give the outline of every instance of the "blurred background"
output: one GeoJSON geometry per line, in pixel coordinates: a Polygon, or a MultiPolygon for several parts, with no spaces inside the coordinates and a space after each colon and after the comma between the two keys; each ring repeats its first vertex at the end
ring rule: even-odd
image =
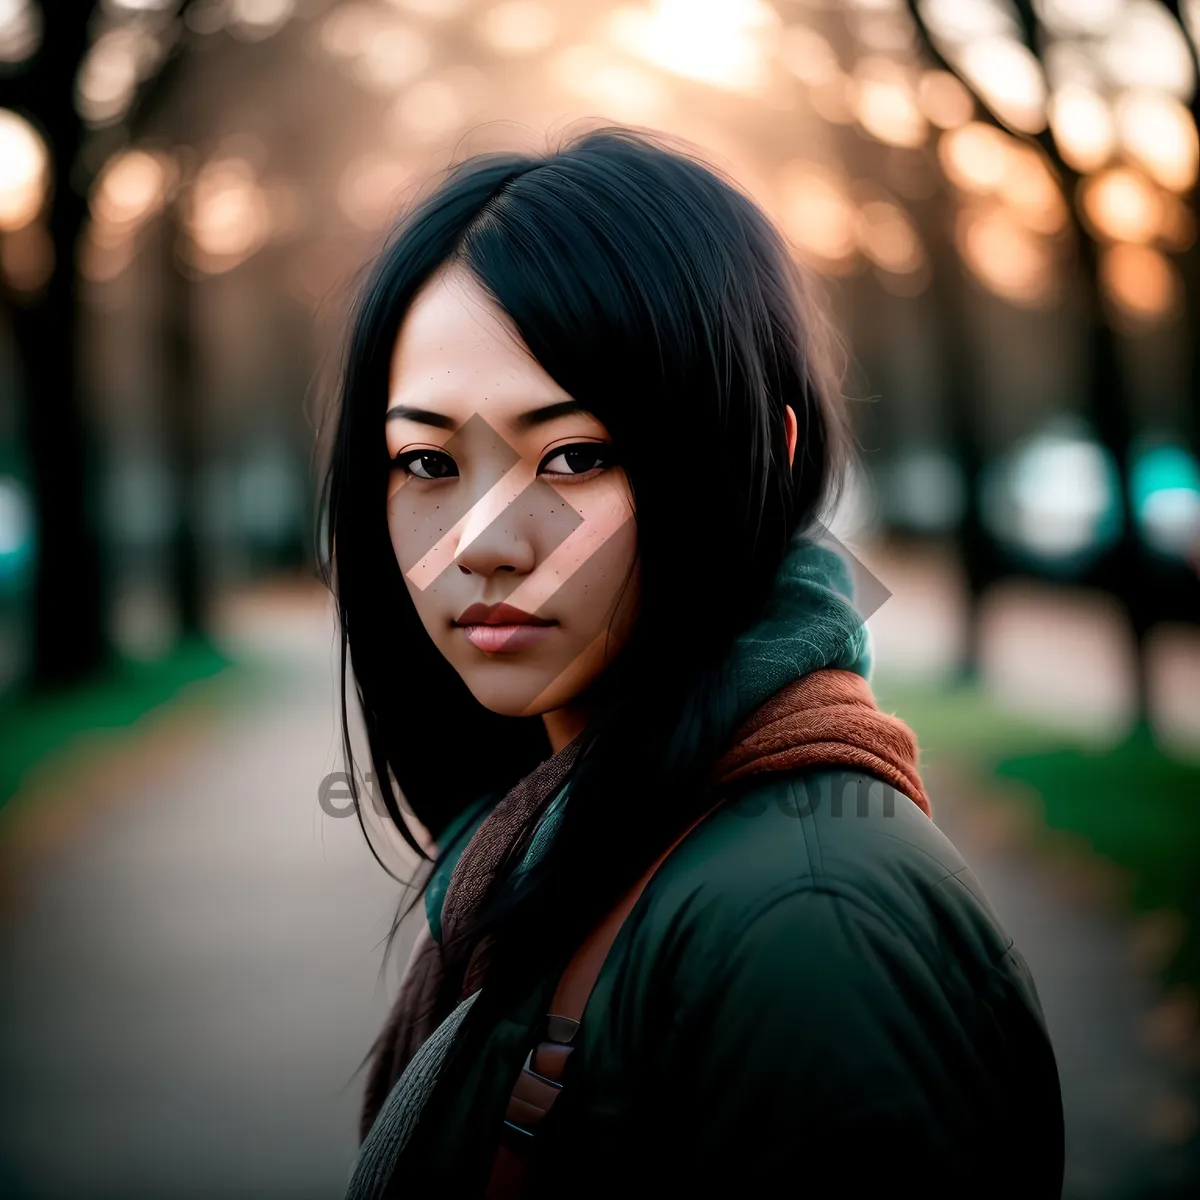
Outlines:
{"type": "Polygon", "coordinates": [[[356,1148],[357,1067],[387,1009],[409,934],[380,966],[400,888],[373,860],[345,797],[335,696],[339,668],[331,610],[316,576],[316,437],[335,380],[347,306],[360,272],[423,182],[458,156],[502,146],[532,149],[606,119],[684,136],[757,198],[822,277],[854,354],[848,388],[863,455],[832,527],[890,595],[872,617],[880,701],[918,730],[938,823],[963,851],[1034,971],[1058,1052],[1068,1121],[1067,1197],[1200,1196],[1200,251],[1196,243],[1198,0],[100,0],[0,0],[0,1195],[16,1197],[311,1197],[340,1195],[356,1148]]]}

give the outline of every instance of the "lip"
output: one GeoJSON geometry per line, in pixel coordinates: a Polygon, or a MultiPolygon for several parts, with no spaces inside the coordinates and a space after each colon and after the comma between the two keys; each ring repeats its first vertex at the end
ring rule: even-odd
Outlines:
{"type": "Polygon", "coordinates": [[[472,604],[454,622],[455,626],[462,629],[468,641],[478,649],[486,653],[514,653],[539,643],[556,622],[537,617],[514,606],[502,602],[494,605],[472,604]]]}
{"type": "Polygon", "coordinates": [[[552,625],[523,623],[506,625],[479,624],[462,627],[468,641],[478,649],[486,653],[512,653],[526,649],[539,643],[550,633],[552,625]]]}
{"type": "Polygon", "coordinates": [[[543,627],[551,625],[556,622],[537,617],[514,606],[502,602],[492,605],[477,603],[470,605],[453,623],[458,626],[524,626],[543,627]]]}

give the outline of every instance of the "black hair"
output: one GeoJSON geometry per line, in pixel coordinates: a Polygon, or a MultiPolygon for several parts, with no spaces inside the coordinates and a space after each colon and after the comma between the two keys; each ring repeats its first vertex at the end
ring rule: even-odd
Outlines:
{"type": "Polygon", "coordinates": [[[442,266],[465,267],[507,314],[537,363],[608,428],[630,482],[637,522],[640,607],[631,639],[608,670],[587,727],[558,834],[536,870],[501,881],[471,933],[494,937],[485,987],[474,1009],[494,1012],[566,956],[589,928],[701,808],[700,780],[725,747],[717,743],[731,701],[720,665],[730,643],[758,616],[792,533],[813,525],[835,493],[852,452],[840,387],[837,339],[808,279],[767,217],[747,195],[697,155],[656,135],[611,126],[577,136],[547,155],[491,152],[455,165],[397,226],[361,290],[353,311],[332,450],[325,482],[327,580],[335,594],[341,622],[344,748],[351,755],[345,688],[349,662],[366,727],[373,772],[388,814],[412,849],[426,857],[408,828],[394,787],[434,838],[471,801],[512,786],[551,753],[541,719],[502,717],[484,709],[437,650],[418,619],[394,555],[385,514],[389,461],[383,432],[390,362],[401,322],[416,293],[442,266]],[[785,434],[785,405],[799,418],[798,446],[789,468],[785,434]]]}

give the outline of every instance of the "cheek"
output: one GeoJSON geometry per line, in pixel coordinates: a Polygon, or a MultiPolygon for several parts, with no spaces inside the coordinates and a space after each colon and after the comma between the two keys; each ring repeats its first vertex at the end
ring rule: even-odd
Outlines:
{"type": "Polygon", "coordinates": [[[624,508],[609,504],[599,511],[588,512],[588,505],[582,503],[578,508],[586,518],[577,531],[545,565],[548,585],[556,590],[545,606],[547,612],[584,633],[604,628],[613,616],[624,589],[631,587],[637,552],[637,530],[633,514],[624,508]]]}
{"type": "Polygon", "coordinates": [[[422,561],[426,559],[444,535],[447,524],[441,505],[431,502],[412,486],[411,479],[396,471],[389,482],[387,506],[387,520],[390,539],[397,562],[411,587],[411,575],[422,561]]]}
{"type": "Polygon", "coordinates": [[[388,530],[393,552],[416,612],[430,634],[434,636],[441,632],[442,597],[439,585],[444,579],[444,572],[432,573],[422,568],[444,535],[446,522],[440,505],[420,503],[413,492],[406,493],[407,479],[398,473],[389,484],[387,511],[388,530]]]}

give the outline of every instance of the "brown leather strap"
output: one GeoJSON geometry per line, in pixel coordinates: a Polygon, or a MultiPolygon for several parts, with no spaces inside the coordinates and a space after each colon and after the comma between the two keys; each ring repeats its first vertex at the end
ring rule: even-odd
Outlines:
{"type": "Polygon", "coordinates": [[[682,841],[719,805],[715,804],[691,822],[657,858],[578,948],[560,978],[545,1021],[544,1037],[528,1055],[510,1097],[499,1144],[485,1194],[486,1200],[510,1200],[521,1195],[528,1160],[527,1156],[537,1127],[561,1093],[563,1074],[585,1007],[609,952],[623,924],[656,871],[682,841]]]}

